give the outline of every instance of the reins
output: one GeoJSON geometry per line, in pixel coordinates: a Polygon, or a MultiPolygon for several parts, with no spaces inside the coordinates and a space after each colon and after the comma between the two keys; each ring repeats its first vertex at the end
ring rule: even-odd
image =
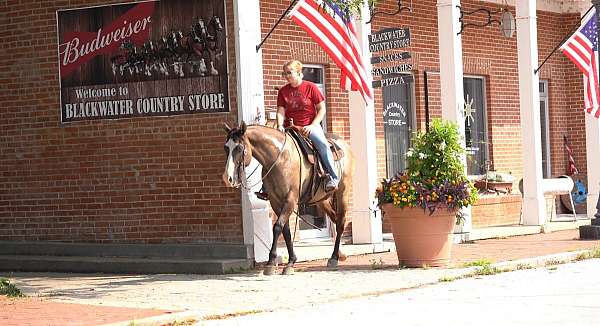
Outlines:
{"type": "MultiPolygon", "coordinates": [[[[266,173],[262,176],[261,180],[250,186],[246,185],[244,185],[242,181],[241,186],[241,187],[245,189],[246,190],[251,190],[251,188],[263,182],[264,180],[269,174],[275,166],[277,163],[284,149],[287,142],[287,133],[284,132],[284,141],[282,146],[276,158],[266,173]]],[[[248,182],[249,178],[255,173],[260,165],[257,165],[255,169],[247,176],[246,177],[246,182],[248,182]]],[[[246,151],[244,151],[243,154],[242,159],[243,157],[243,162],[245,162],[246,151]]]]}

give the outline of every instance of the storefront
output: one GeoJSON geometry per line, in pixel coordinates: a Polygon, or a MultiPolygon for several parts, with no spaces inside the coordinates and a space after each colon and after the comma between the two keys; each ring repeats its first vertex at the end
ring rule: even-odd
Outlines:
{"type": "MultiPolygon", "coordinates": [[[[328,101],[324,128],[349,141],[360,158],[346,232],[357,243],[376,243],[387,230],[372,202],[377,181],[405,167],[410,133],[424,129],[432,118],[452,118],[450,112],[464,112],[468,173],[477,177],[491,169],[513,175],[517,181],[524,175],[556,176],[566,173],[563,136],[569,139],[579,171],[592,180],[600,179],[596,171],[587,171],[594,142],[600,144],[597,123],[584,114],[581,74],[560,52],[553,55],[537,74],[538,97],[523,99],[531,84],[523,75],[527,46],[535,43],[538,63],[551,52],[591,4],[580,1],[540,1],[534,15],[523,11],[529,1],[411,1],[412,8],[395,15],[376,15],[371,24],[361,25],[363,36],[388,28],[410,29],[410,42],[401,47],[372,54],[378,56],[395,54],[394,62],[373,64],[374,68],[403,65],[403,83],[375,88],[375,104],[366,106],[359,95],[340,89],[340,71],[312,39],[290,20],[285,17],[257,52],[256,47],[289,5],[289,1],[267,0],[165,0],[123,4],[119,1],[72,1],[68,6],[58,1],[33,6],[5,3],[4,33],[0,38],[6,49],[2,57],[1,144],[0,241],[149,244],[243,244],[254,246],[257,257],[269,239],[271,222],[267,207],[248,192],[226,188],[221,179],[224,163],[222,123],[254,122],[264,113],[268,125],[273,123],[278,88],[285,83],[280,74],[283,63],[294,58],[306,63],[305,76],[317,83],[328,101]],[[492,11],[507,9],[517,16],[517,34],[509,39],[500,33],[497,25],[465,28],[460,37],[453,37],[459,14],[456,4],[465,12],[484,7],[492,11]],[[538,167],[530,164],[536,143],[542,149],[538,167]],[[525,33],[530,26],[538,26],[534,33],[525,33]],[[540,139],[529,144],[525,139],[540,139]]],[[[475,227],[520,223],[521,204],[528,214],[524,224],[541,224],[539,190],[527,184],[523,201],[520,195],[503,194],[485,202],[506,205],[484,223],[475,207],[464,233],[475,227]]],[[[312,222],[325,228],[321,233],[301,224],[298,238],[327,237],[327,224],[320,212],[312,212],[312,222]]],[[[399,1],[381,0],[375,10],[388,13],[397,11],[399,1]]],[[[599,187],[590,184],[589,197],[595,203],[599,187]]],[[[468,17],[474,23],[486,22],[485,14],[468,17]]]]}

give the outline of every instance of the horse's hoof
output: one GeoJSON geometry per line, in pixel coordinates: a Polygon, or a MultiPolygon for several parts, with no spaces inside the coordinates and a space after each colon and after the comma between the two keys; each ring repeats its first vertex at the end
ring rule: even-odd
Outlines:
{"type": "Polygon", "coordinates": [[[265,275],[269,276],[274,274],[276,269],[276,266],[272,265],[266,265],[263,271],[263,275],[265,275]]]}
{"type": "Polygon", "coordinates": [[[338,266],[338,260],[333,259],[329,259],[327,265],[328,268],[334,268],[338,266]]]}
{"type": "Polygon", "coordinates": [[[294,267],[292,266],[288,266],[283,269],[282,275],[290,275],[294,274],[294,267]]]}

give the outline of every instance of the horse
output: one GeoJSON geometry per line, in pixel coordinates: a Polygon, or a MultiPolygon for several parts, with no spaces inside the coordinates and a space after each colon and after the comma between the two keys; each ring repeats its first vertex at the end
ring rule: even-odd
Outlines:
{"type": "MultiPolygon", "coordinates": [[[[293,273],[293,268],[297,258],[294,252],[289,223],[290,217],[300,204],[310,203],[313,192],[310,186],[314,168],[303,155],[300,151],[298,145],[290,134],[282,132],[277,129],[258,125],[247,126],[243,121],[240,126],[232,128],[225,124],[224,128],[227,133],[224,149],[227,157],[223,179],[226,186],[236,188],[245,187],[243,178],[245,169],[250,163],[253,156],[262,166],[262,181],[268,190],[270,204],[277,217],[276,221],[273,226],[273,241],[269,255],[269,259],[264,269],[264,275],[270,275],[274,273],[276,266],[275,260],[277,256],[277,243],[279,236],[283,234],[288,252],[289,260],[283,271],[283,275],[293,273]]],[[[349,195],[352,181],[354,166],[354,158],[348,144],[341,139],[332,137],[333,141],[342,149],[345,154],[336,164],[340,180],[337,190],[316,203],[317,207],[328,214],[331,220],[336,226],[336,236],[333,252],[327,264],[329,268],[337,267],[339,259],[344,261],[345,257],[340,252],[340,242],[345,226],[349,195]]]]}
{"type": "Polygon", "coordinates": [[[116,55],[110,58],[113,73],[115,76],[118,68],[121,75],[121,77],[124,73],[125,69],[127,69],[130,75],[139,74],[141,70],[141,66],[145,64],[144,58],[138,51],[138,49],[130,39],[126,39],[128,40],[123,41],[119,47],[119,53],[116,55]]]}
{"type": "Polygon", "coordinates": [[[214,34],[209,34],[207,26],[202,18],[197,18],[196,22],[192,25],[191,32],[192,39],[194,42],[193,46],[194,50],[204,63],[208,60],[208,65],[205,64],[205,67],[209,66],[210,67],[209,71],[211,75],[215,76],[219,74],[218,70],[215,67],[214,62],[217,57],[218,56],[214,53],[219,46],[221,34],[223,28],[218,17],[214,16],[210,21],[208,26],[213,26],[214,30],[214,34]]]}

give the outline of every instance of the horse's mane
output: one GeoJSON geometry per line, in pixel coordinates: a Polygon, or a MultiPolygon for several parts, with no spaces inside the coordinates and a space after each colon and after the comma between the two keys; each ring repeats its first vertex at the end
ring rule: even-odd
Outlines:
{"type": "Polygon", "coordinates": [[[249,129],[266,129],[265,132],[267,132],[267,130],[275,130],[277,129],[271,127],[259,125],[250,125],[245,127],[245,129],[238,127],[234,127],[229,131],[227,136],[227,140],[231,139],[235,141],[239,141],[249,129]]]}
{"type": "Polygon", "coordinates": [[[231,139],[235,141],[239,141],[242,137],[244,133],[244,131],[238,127],[234,127],[228,132],[227,139],[227,140],[231,139]]]}

